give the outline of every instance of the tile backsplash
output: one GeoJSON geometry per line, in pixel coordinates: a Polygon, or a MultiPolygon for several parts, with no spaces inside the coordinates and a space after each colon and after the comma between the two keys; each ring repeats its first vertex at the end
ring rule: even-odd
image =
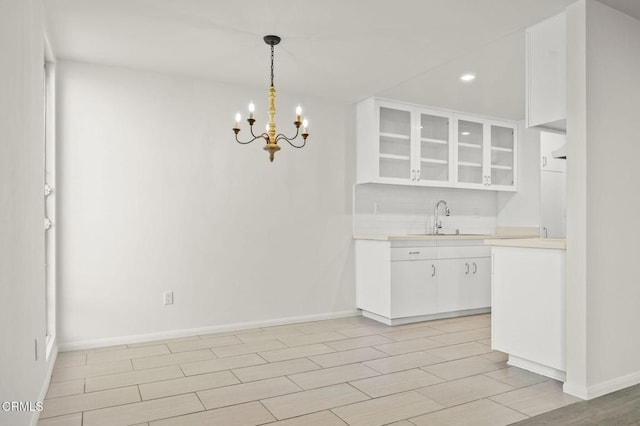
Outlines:
{"type": "Polygon", "coordinates": [[[448,217],[444,215],[444,207],[439,208],[442,221],[442,232],[453,233],[458,229],[461,234],[495,234],[497,219],[497,194],[493,191],[485,191],[445,188],[417,187],[376,184],[362,184],[354,186],[354,234],[419,234],[432,232],[434,216],[434,207],[439,200],[445,200],[452,214],[448,217]]]}

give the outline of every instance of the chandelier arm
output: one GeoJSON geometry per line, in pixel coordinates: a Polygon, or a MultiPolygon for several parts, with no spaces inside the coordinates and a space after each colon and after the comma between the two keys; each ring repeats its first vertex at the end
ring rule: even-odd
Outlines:
{"type": "Polygon", "coordinates": [[[281,133],[276,136],[276,142],[283,139],[289,142],[297,138],[299,134],[299,127],[296,127],[296,134],[292,137],[290,138],[281,133]]]}
{"type": "Polygon", "coordinates": [[[292,138],[287,138],[285,135],[281,134],[280,133],[276,139],[276,141],[283,140],[287,141],[292,147],[297,148],[303,148],[306,144],[306,139],[307,138],[303,139],[303,143],[301,145],[297,145],[292,142],[292,141],[296,139],[297,136],[292,138]]]}
{"type": "Polygon", "coordinates": [[[239,140],[236,132],[235,138],[237,143],[242,144],[249,144],[257,139],[258,139],[263,136],[254,136],[253,139],[249,140],[245,142],[239,140]]]}

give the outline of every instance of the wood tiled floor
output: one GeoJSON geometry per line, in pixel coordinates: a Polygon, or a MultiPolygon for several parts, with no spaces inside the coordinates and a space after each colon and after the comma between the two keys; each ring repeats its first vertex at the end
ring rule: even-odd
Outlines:
{"type": "Polygon", "coordinates": [[[362,317],[353,317],[159,341],[59,354],[39,425],[75,426],[256,425],[393,425],[507,425],[577,402],[576,398],[563,394],[559,382],[507,365],[505,355],[490,349],[490,316],[488,314],[389,327],[362,317]]]}

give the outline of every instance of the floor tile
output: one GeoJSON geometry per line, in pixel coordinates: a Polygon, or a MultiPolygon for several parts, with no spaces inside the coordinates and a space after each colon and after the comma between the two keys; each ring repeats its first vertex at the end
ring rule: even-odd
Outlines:
{"type": "Polygon", "coordinates": [[[278,340],[269,340],[265,341],[238,344],[212,348],[211,350],[220,358],[227,357],[272,350],[285,348],[286,346],[278,340]]]}
{"type": "Polygon", "coordinates": [[[110,407],[140,401],[140,396],[136,386],[99,392],[87,393],[45,400],[44,403],[44,408],[39,417],[45,418],[70,414],[99,408],[110,407]]]}
{"type": "Polygon", "coordinates": [[[496,426],[507,425],[528,418],[523,414],[486,399],[480,400],[434,412],[410,419],[413,424],[420,426],[430,426],[434,425],[445,426],[496,426]]]}
{"type": "Polygon", "coordinates": [[[203,349],[194,351],[174,353],[148,357],[138,358],[132,360],[134,370],[138,370],[168,366],[191,362],[199,361],[217,358],[209,349],[203,349]]]}
{"type": "Polygon", "coordinates": [[[375,348],[390,355],[397,355],[436,348],[444,346],[444,344],[428,338],[423,337],[420,338],[376,346],[375,348]]]}
{"type": "Polygon", "coordinates": [[[194,393],[158,399],[85,412],[83,415],[83,426],[124,426],[177,416],[202,411],[204,408],[195,394],[194,393]]]}
{"type": "Polygon", "coordinates": [[[291,381],[285,377],[269,379],[234,385],[198,392],[197,394],[207,410],[266,398],[288,394],[301,391],[301,389],[291,381]]]}
{"type": "Polygon", "coordinates": [[[411,369],[441,362],[444,360],[437,356],[423,352],[415,352],[376,360],[364,362],[363,364],[371,368],[384,374],[411,369]]]}
{"type": "Polygon", "coordinates": [[[143,400],[147,400],[198,391],[206,390],[241,383],[230,371],[217,372],[160,381],[139,385],[139,389],[143,400]]]}
{"type": "Polygon", "coordinates": [[[513,390],[513,387],[494,379],[482,375],[478,375],[430,386],[417,390],[417,391],[443,405],[449,407],[513,390]]]}
{"type": "Polygon", "coordinates": [[[442,378],[449,381],[461,378],[484,373],[504,368],[507,364],[494,362],[478,356],[465,358],[422,367],[422,369],[442,378]]]}
{"type": "Polygon", "coordinates": [[[263,405],[279,420],[293,417],[333,408],[369,399],[366,395],[347,384],[341,384],[330,386],[263,400],[263,405]]]}
{"type": "Polygon", "coordinates": [[[226,336],[219,336],[172,343],[167,345],[172,353],[192,351],[203,349],[227,346],[228,345],[234,345],[242,343],[236,336],[232,335],[226,336]]]}
{"type": "Polygon", "coordinates": [[[76,379],[78,380],[73,380],[51,383],[47,392],[46,399],[54,398],[72,395],[79,394],[84,392],[84,379],[76,379]]]}
{"type": "Polygon", "coordinates": [[[74,413],[76,414],[64,415],[66,416],[53,417],[39,420],[38,426],[82,426],[82,413],[74,413]]]}
{"type": "Polygon", "coordinates": [[[87,356],[86,353],[62,352],[57,355],[55,363],[55,368],[58,368],[74,366],[86,365],[86,360],[87,356]]]}
{"type": "Polygon", "coordinates": [[[341,329],[340,328],[339,333],[349,338],[361,337],[366,336],[379,334],[391,331],[394,328],[380,325],[373,325],[371,326],[365,326],[349,328],[341,329]]]}
{"type": "Polygon", "coordinates": [[[332,411],[352,426],[376,426],[383,425],[443,408],[443,406],[416,392],[406,392],[393,395],[357,403],[333,409],[332,411]]]}
{"type": "Polygon", "coordinates": [[[481,355],[481,357],[492,361],[498,362],[502,362],[506,363],[508,359],[508,355],[502,352],[494,350],[485,354],[481,355]]]}
{"type": "Polygon", "coordinates": [[[89,353],[87,356],[87,365],[98,363],[110,362],[120,360],[126,360],[143,357],[165,354],[169,353],[169,348],[165,345],[156,345],[152,346],[149,346],[137,348],[116,350],[112,351],[104,352],[89,353]]]}
{"type": "Polygon", "coordinates": [[[312,344],[317,343],[321,343],[346,339],[347,337],[343,335],[333,331],[326,331],[328,332],[323,332],[311,334],[306,334],[295,336],[282,337],[278,339],[288,346],[299,346],[312,344]]]}
{"type": "Polygon", "coordinates": [[[53,370],[51,382],[56,382],[84,378],[113,374],[132,371],[132,365],[130,360],[122,360],[112,362],[90,365],[79,366],[59,368],[53,370]]]}
{"type": "Polygon", "coordinates": [[[278,421],[274,423],[270,423],[269,426],[346,426],[347,424],[330,411],[321,411],[318,412],[285,420],[278,421]]]}
{"type": "Polygon", "coordinates": [[[492,397],[491,399],[499,403],[531,416],[562,407],[569,404],[580,401],[580,399],[569,395],[562,392],[562,383],[550,380],[545,382],[516,390],[492,397]]]}
{"type": "Polygon", "coordinates": [[[490,328],[480,328],[482,329],[477,329],[458,332],[452,333],[446,333],[431,337],[434,340],[440,342],[444,344],[451,345],[468,342],[482,340],[487,339],[490,335],[490,328]]]}
{"type": "Polygon", "coordinates": [[[349,382],[351,385],[370,396],[374,398],[415,389],[439,383],[444,380],[420,369],[413,369],[370,378],[364,379],[349,382]]]}
{"type": "Polygon", "coordinates": [[[370,347],[374,346],[393,342],[392,340],[383,336],[379,335],[373,335],[369,336],[354,338],[331,342],[327,342],[326,345],[338,351],[343,351],[361,348],[366,347],[370,347]]]}
{"type": "Polygon", "coordinates": [[[298,336],[304,334],[300,331],[294,330],[274,330],[270,331],[266,330],[261,330],[256,332],[240,334],[241,335],[236,336],[244,343],[258,342],[268,340],[276,340],[282,337],[287,337],[298,336]]]}
{"type": "Polygon", "coordinates": [[[373,348],[361,348],[356,349],[309,357],[309,359],[325,368],[347,364],[377,359],[387,357],[388,355],[373,348]]]}
{"type": "Polygon", "coordinates": [[[335,367],[304,373],[292,375],[288,377],[299,386],[305,390],[327,386],[380,375],[378,372],[361,364],[351,364],[342,366],[335,367]]]}
{"type": "Polygon", "coordinates": [[[195,362],[193,362],[182,364],[180,366],[186,376],[225,370],[267,363],[264,359],[255,354],[249,354],[232,357],[195,362]]]}
{"type": "Polygon", "coordinates": [[[305,358],[296,359],[260,365],[234,369],[231,371],[243,382],[248,382],[270,378],[288,375],[320,369],[320,367],[315,363],[305,358]]]}
{"type": "Polygon", "coordinates": [[[451,360],[469,357],[490,352],[490,349],[485,345],[473,342],[447,346],[429,350],[425,352],[439,357],[446,360],[451,360]]]}
{"type": "Polygon", "coordinates": [[[443,334],[445,332],[426,326],[422,327],[402,330],[398,330],[388,331],[382,335],[396,341],[401,341],[433,336],[443,334]]]}
{"type": "Polygon", "coordinates": [[[149,426],[248,426],[259,425],[275,420],[273,416],[258,402],[252,402],[243,404],[197,413],[151,422],[149,426]]]}
{"type": "Polygon", "coordinates": [[[200,340],[200,337],[196,335],[197,336],[191,336],[179,337],[161,340],[153,341],[141,342],[127,345],[128,348],[133,348],[153,346],[160,344],[163,345],[167,345],[177,343],[185,342],[189,341],[200,340]]]}
{"type": "Polygon", "coordinates": [[[311,345],[300,346],[289,348],[259,352],[260,356],[269,362],[273,362],[293,359],[306,357],[328,353],[335,352],[335,350],[324,344],[313,344],[311,345]]]}
{"type": "Polygon", "coordinates": [[[117,388],[126,386],[176,378],[184,376],[181,370],[178,366],[170,366],[151,369],[128,372],[103,376],[86,378],[85,391],[90,392],[101,390],[117,388]]]}
{"type": "Polygon", "coordinates": [[[485,375],[508,384],[516,388],[528,386],[549,380],[548,378],[516,367],[511,366],[506,368],[487,373],[485,375]]]}

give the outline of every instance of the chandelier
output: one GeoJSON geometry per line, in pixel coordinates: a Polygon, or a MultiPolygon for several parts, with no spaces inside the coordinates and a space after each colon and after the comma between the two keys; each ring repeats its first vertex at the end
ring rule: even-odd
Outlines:
{"type": "Polygon", "coordinates": [[[267,142],[263,149],[269,152],[270,161],[273,162],[275,153],[281,149],[277,142],[283,140],[287,142],[295,148],[301,148],[305,146],[308,135],[306,119],[302,120],[301,115],[301,107],[298,105],[295,112],[295,119],[294,124],[296,128],[296,134],[292,137],[288,137],[281,133],[276,135],[276,128],[275,117],[276,111],[275,100],[274,73],[274,46],[280,43],[281,37],[274,35],[268,35],[264,37],[265,43],[271,46],[271,72],[270,76],[271,80],[271,84],[269,90],[269,121],[266,127],[266,132],[258,135],[254,135],[253,126],[255,122],[254,115],[255,107],[253,103],[249,103],[249,117],[246,121],[249,123],[252,139],[243,142],[238,139],[238,135],[240,128],[241,114],[237,113],[235,119],[235,125],[233,129],[237,143],[248,144],[261,138],[267,142]],[[299,146],[292,142],[298,137],[301,124],[302,126],[302,142],[299,146]]]}

